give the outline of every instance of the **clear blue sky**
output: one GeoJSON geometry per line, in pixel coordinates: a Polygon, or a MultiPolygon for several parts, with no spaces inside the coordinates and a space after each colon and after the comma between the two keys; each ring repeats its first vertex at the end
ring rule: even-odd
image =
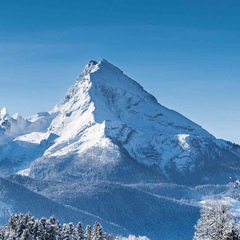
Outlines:
{"type": "Polygon", "coordinates": [[[154,95],[161,104],[177,111],[199,124],[217,137],[240,143],[240,0],[170,0],[166,1],[156,0],[93,0],[89,1],[79,0],[0,0],[0,108],[6,106],[11,114],[18,112],[25,117],[40,111],[48,111],[63,98],[66,91],[75,81],[76,77],[90,59],[98,60],[104,58],[120,68],[128,75],[140,83],[146,90],[154,95]]]}

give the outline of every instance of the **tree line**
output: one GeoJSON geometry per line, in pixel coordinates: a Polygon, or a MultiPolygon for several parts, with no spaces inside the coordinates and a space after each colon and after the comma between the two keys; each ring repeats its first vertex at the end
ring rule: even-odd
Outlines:
{"type": "Polygon", "coordinates": [[[104,233],[101,225],[97,222],[95,222],[94,226],[87,225],[85,231],[80,221],[75,227],[73,223],[60,224],[58,220],[53,216],[48,219],[44,218],[39,219],[35,219],[30,213],[24,214],[13,214],[11,215],[7,225],[3,227],[0,227],[0,239],[3,240],[65,240],[114,240],[114,235],[104,233]]]}
{"type": "Polygon", "coordinates": [[[40,219],[36,219],[30,213],[24,214],[12,214],[6,226],[0,226],[0,240],[151,240],[144,236],[137,237],[133,235],[129,235],[128,237],[114,236],[113,234],[105,233],[100,223],[95,222],[93,226],[89,225],[88,224],[84,230],[82,223],[79,221],[75,227],[73,223],[67,223],[61,224],[53,215],[48,219],[43,217],[40,219]]]}

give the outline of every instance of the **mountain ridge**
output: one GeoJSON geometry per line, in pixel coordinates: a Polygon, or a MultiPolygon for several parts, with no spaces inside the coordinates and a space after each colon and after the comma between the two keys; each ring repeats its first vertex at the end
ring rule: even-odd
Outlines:
{"type": "Polygon", "coordinates": [[[144,90],[142,86],[127,76],[119,69],[104,59],[99,62],[91,60],[77,78],[76,82],[68,91],[62,101],[54,107],[52,111],[39,113],[34,116],[24,119],[18,116],[16,120],[6,114],[6,109],[2,110],[1,119],[2,138],[8,134],[5,126],[8,121],[10,134],[12,126],[19,124],[26,132],[20,131],[12,137],[13,141],[7,143],[9,151],[4,155],[6,145],[2,147],[2,158],[17,159],[16,154],[11,157],[9,153],[14,148],[18,155],[19,170],[33,162],[29,169],[23,173],[35,178],[43,176],[40,172],[47,167],[49,174],[44,173],[44,178],[56,176],[61,172],[65,178],[69,176],[75,179],[83,176],[95,179],[110,180],[109,176],[118,171],[125,175],[131,170],[127,169],[127,165],[132,165],[132,172],[135,164],[140,172],[135,174],[138,180],[137,174],[141,176],[140,164],[154,174],[162,177],[154,177],[153,179],[149,176],[147,181],[155,181],[160,178],[172,182],[187,184],[187,178],[197,174],[199,178],[193,184],[216,182],[223,178],[223,182],[227,182],[227,177],[222,175],[223,166],[231,165],[224,170],[236,177],[239,167],[240,147],[217,139],[203,128],[180,114],[163,106],[157,102],[156,98],[144,90]],[[219,172],[216,176],[216,181],[212,171],[217,165],[219,172]],[[204,173],[206,169],[211,172],[210,176],[204,173]],[[97,170],[91,174],[88,169],[97,170]],[[59,158],[50,164],[51,159],[59,158]],[[25,159],[25,164],[20,164],[25,159]],[[109,169],[109,173],[103,169],[109,169]],[[229,163],[225,163],[228,158],[229,163]],[[230,170],[234,167],[235,171],[230,170]]]}

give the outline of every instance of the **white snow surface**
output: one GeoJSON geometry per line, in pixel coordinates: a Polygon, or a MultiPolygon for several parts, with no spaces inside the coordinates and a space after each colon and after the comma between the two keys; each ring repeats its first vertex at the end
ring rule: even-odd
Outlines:
{"type": "Polygon", "coordinates": [[[191,133],[193,135],[208,138],[214,137],[197,125],[181,115],[160,105],[154,97],[148,93],[137,83],[122,73],[122,71],[112,65],[105,60],[102,60],[98,63],[92,61],[88,64],[83,72],[78,78],[76,83],[68,92],[63,100],[53,109],[52,114],[56,115],[50,126],[49,130],[53,133],[59,136],[56,141],[50,148],[46,150],[45,155],[65,155],[76,150],[80,153],[87,151],[94,146],[99,145],[105,148],[111,148],[113,138],[120,142],[132,157],[145,164],[160,164],[159,158],[156,158],[156,154],[161,155],[163,150],[159,148],[159,144],[165,139],[171,137],[183,148],[188,143],[183,144],[184,138],[174,138],[175,135],[191,133]],[[149,154],[143,153],[143,149],[149,149],[149,154]],[[149,158],[149,155],[155,153],[154,159],[149,158]]]}
{"type": "MultiPolygon", "coordinates": [[[[96,166],[108,164],[118,164],[121,160],[121,152],[124,151],[130,157],[139,163],[148,166],[157,166],[168,177],[166,169],[170,165],[180,172],[187,170],[192,171],[195,167],[194,163],[199,146],[201,154],[207,154],[209,145],[214,143],[220,148],[231,148],[228,143],[224,142],[224,144],[198,125],[178,113],[159,104],[155,98],[147,92],[136,82],[127,76],[119,69],[103,59],[99,62],[91,61],[87,64],[83,72],[79,75],[75,84],[70,88],[62,101],[49,112],[41,112],[26,119],[17,114],[11,117],[5,108],[0,112],[0,161],[23,162],[18,170],[22,170],[23,166],[29,168],[30,163],[37,159],[30,169],[35,168],[41,163],[41,157],[46,158],[58,157],[67,158],[71,155],[88,156],[80,161],[96,166]],[[105,155],[99,156],[104,153],[95,149],[104,149],[105,155]]],[[[240,157],[239,148],[233,155],[240,157]]]]}

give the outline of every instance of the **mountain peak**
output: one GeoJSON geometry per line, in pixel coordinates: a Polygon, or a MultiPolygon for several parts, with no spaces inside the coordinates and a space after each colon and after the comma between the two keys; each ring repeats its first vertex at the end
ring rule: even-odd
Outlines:
{"type": "Polygon", "coordinates": [[[17,120],[22,119],[22,117],[19,113],[15,113],[12,117],[12,118],[17,120]]]}
{"type": "MultiPolygon", "coordinates": [[[[0,146],[0,160],[2,153],[13,162],[17,159],[33,160],[38,158],[31,167],[30,175],[39,178],[55,178],[62,174],[63,178],[70,176],[76,179],[85,176],[92,180],[96,176],[103,180],[110,179],[116,179],[120,176],[127,179],[131,171],[135,174],[134,181],[145,173],[144,166],[151,172],[147,179],[155,181],[152,177],[152,171],[162,177],[177,182],[187,181],[189,174],[198,174],[199,178],[196,182],[203,182],[210,177],[212,167],[205,176],[203,171],[219,163],[219,169],[222,170],[221,166],[225,166],[225,159],[233,159],[229,168],[229,175],[235,176],[231,169],[235,165],[239,167],[240,149],[231,150],[231,145],[217,141],[212,135],[190,120],[178,113],[163,106],[139,84],[103,58],[100,62],[89,61],[76,83],[70,88],[62,101],[50,113],[40,113],[33,117],[26,120],[16,116],[18,120],[10,118],[5,121],[0,119],[2,123],[2,129],[0,128],[1,143],[5,140],[7,145],[12,140],[12,145],[5,150],[5,145],[0,146]],[[49,161],[53,165],[49,171],[49,161]],[[135,169],[138,165],[139,175],[135,169]],[[45,162],[48,169],[44,170],[45,162]],[[70,156],[73,160],[69,164],[70,156]],[[113,175],[116,171],[120,175],[113,175]],[[56,161],[49,160],[57,158],[56,161]],[[107,170],[102,166],[107,166],[107,170]]],[[[0,117],[8,116],[5,107],[0,113],[0,117]]]]}
{"type": "Polygon", "coordinates": [[[92,60],[90,60],[85,67],[81,75],[80,76],[89,74],[96,66],[98,63],[96,61],[92,60]]]}
{"type": "Polygon", "coordinates": [[[0,112],[0,119],[3,119],[9,115],[7,110],[4,106],[0,112]]]}
{"type": "Polygon", "coordinates": [[[117,67],[112,64],[105,59],[101,59],[98,64],[99,69],[109,70],[119,74],[123,74],[123,71],[121,70],[117,67]]]}
{"type": "Polygon", "coordinates": [[[110,72],[108,71],[113,72],[119,74],[123,74],[123,72],[118,68],[112,64],[110,63],[105,59],[102,59],[98,62],[94,60],[90,60],[85,67],[82,73],[79,75],[78,80],[79,82],[85,76],[96,71],[101,71],[110,72]]]}

